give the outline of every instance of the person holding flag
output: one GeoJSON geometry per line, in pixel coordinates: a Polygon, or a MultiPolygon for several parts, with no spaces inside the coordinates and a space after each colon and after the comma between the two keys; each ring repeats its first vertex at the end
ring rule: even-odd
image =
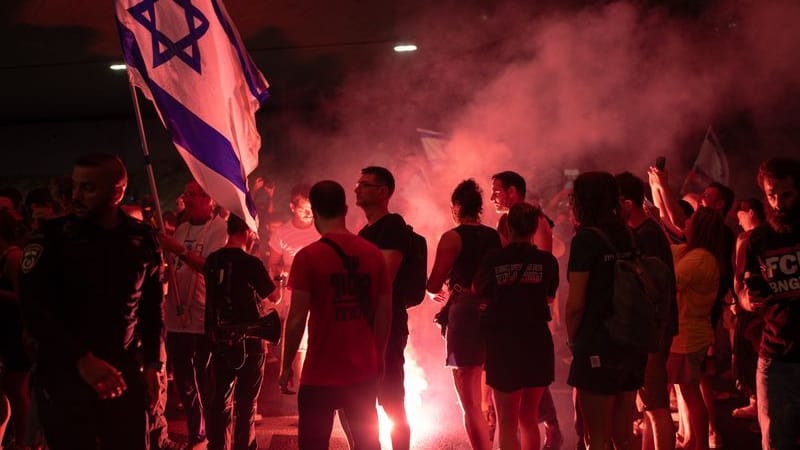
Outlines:
{"type": "MultiPolygon", "coordinates": [[[[130,84],[140,89],[153,103],[165,127],[169,130],[176,148],[200,187],[210,195],[218,205],[243,218],[251,229],[257,230],[257,213],[247,185],[247,176],[258,166],[258,154],[261,143],[254,114],[268,96],[268,84],[251,59],[221,0],[207,0],[160,2],[156,0],[117,0],[115,4],[117,24],[130,84]]],[[[140,119],[140,132],[144,149],[147,155],[146,144],[140,119]]],[[[137,112],[136,91],[132,89],[137,112]]],[[[155,184],[150,169],[151,187],[155,184]]]]}

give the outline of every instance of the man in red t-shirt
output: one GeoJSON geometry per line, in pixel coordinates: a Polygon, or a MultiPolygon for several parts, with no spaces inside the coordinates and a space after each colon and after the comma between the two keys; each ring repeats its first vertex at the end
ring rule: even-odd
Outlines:
{"type": "Polygon", "coordinates": [[[292,290],[292,302],[286,324],[280,385],[287,390],[292,376],[292,364],[308,318],[308,348],[300,379],[298,398],[298,436],[300,449],[328,449],[335,410],[340,409],[347,415],[356,448],[379,449],[377,412],[375,407],[378,381],[383,369],[384,355],[391,322],[391,286],[383,256],[376,246],[348,231],[345,224],[346,207],[344,190],[337,182],[326,180],[313,185],[309,194],[315,225],[323,238],[299,251],[295,257],[289,278],[289,285],[292,290]]]}

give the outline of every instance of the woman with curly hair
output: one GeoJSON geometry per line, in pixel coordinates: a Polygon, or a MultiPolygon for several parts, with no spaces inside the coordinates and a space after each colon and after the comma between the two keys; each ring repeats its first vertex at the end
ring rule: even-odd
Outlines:
{"type": "Polygon", "coordinates": [[[488,427],[481,410],[481,381],[485,355],[485,344],[480,332],[481,311],[485,308],[486,300],[474,294],[473,279],[487,251],[501,247],[500,237],[496,230],[480,223],[482,208],[482,191],[474,180],[468,179],[460,183],[451,194],[451,207],[452,217],[457,226],[443,234],[438,244],[434,264],[426,287],[436,301],[444,301],[445,295],[442,288],[446,285],[449,297],[445,306],[437,318],[444,330],[447,350],[446,365],[451,368],[455,387],[462,408],[464,424],[473,450],[487,450],[491,448],[488,427]]]}

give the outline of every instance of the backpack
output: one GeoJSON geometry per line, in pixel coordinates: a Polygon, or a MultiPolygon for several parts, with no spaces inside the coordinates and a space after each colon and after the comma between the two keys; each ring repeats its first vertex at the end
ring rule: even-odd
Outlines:
{"type": "Polygon", "coordinates": [[[394,281],[394,292],[397,297],[402,300],[407,308],[419,305],[424,299],[426,294],[427,274],[427,243],[425,238],[414,231],[412,226],[406,225],[409,236],[408,246],[406,250],[403,254],[403,258],[394,281]]]}
{"type": "MultiPolygon", "coordinates": [[[[668,320],[669,303],[674,293],[673,273],[670,267],[659,258],[640,254],[636,246],[636,240],[631,233],[631,241],[634,246],[633,256],[626,258],[616,258],[613,271],[612,315],[603,322],[612,342],[635,351],[654,352],[660,350],[662,340],[668,320]]],[[[588,227],[594,232],[618,255],[618,250],[604,232],[598,228],[588,227]]]]}

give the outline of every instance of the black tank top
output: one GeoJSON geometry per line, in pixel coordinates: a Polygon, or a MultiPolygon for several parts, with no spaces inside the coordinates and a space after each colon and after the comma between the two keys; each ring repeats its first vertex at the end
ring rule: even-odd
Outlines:
{"type": "Polygon", "coordinates": [[[473,278],[480,264],[489,250],[500,248],[501,246],[500,236],[496,230],[484,225],[460,225],[453,230],[461,237],[462,248],[456,259],[448,278],[448,287],[452,290],[454,285],[457,284],[464,288],[471,289],[473,278]]]}

